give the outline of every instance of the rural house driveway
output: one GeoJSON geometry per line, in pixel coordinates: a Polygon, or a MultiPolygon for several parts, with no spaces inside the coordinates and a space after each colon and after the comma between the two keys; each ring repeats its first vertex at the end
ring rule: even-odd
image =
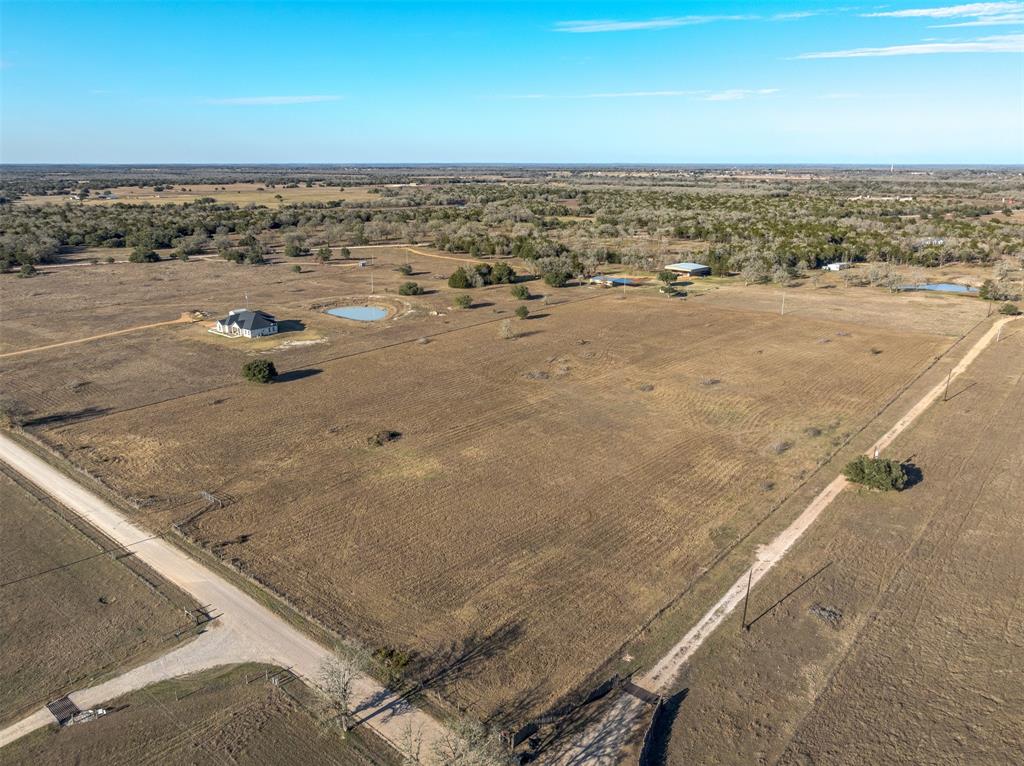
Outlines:
{"type": "MultiPolygon", "coordinates": [[[[293,627],[289,623],[182,550],[134,524],[110,504],[0,432],[0,459],[121,545],[130,546],[133,553],[156,572],[220,614],[210,630],[164,656],[96,686],[68,695],[81,709],[92,707],[155,682],[216,666],[244,662],[260,662],[288,667],[308,682],[315,683],[322,662],[333,653],[293,627]]],[[[435,718],[411,706],[367,676],[359,676],[354,683],[352,709],[360,711],[357,718],[394,746],[406,739],[409,728],[422,735],[423,752],[430,753],[432,744],[441,738],[445,728],[435,718]]],[[[0,747],[54,721],[47,708],[43,709],[0,731],[0,747]]]]}

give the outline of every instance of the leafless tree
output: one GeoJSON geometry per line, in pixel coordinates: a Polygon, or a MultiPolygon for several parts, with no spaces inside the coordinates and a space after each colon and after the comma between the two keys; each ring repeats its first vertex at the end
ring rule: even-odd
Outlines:
{"type": "Polygon", "coordinates": [[[336,719],[340,724],[343,734],[351,728],[351,707],[354,682],[359,675],[363,664],[359,656],[339,650],[321,663],[319,679],[321,688],[332,702],[336,712],[336,719]]]}

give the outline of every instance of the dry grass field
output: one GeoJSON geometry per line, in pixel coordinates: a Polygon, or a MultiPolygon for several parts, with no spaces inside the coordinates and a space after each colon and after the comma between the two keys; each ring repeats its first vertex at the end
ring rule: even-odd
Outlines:
{"type": "Polygon", "coordinates": [[[212,198],[219,203],[232,203],[242,206],[253,204],[274,208],[284,205],[308,202],[325,202],[342,200],[348,202],[368,202],[381,200],[381,195],[369,192],[372,187],[362,186],[343,188],[322,186],[287,188],[280,186],[269,188],[259,183],[237,183],[224,185],[192,184],[170,188],[157,192],[151,187],[119,187],[98,191],[81,201],[72,200],[67,196],[49,196],[27,195],[17,201],[19,205],[79,204],[87,206],[122,204],[182,204],[196,201],[201,198],[212,198]],[[108,190],[113,196],[109,198],[98,196],[108,190]]]}
{"type": "MultiPolygon", "coordinates": [[[[156,529],[197,511],[199,490],[222,492],[235,502],[198,520],[191,536],[326,624],[375,646],[395,645],[417,653],[417,674],[447,670],[439,689],[447,699],[476,713],[516,720],[542,709],[585,680],[647,618],[682,589],[888,399],[985,311],[944,300],[917,305],[882,293],[888,310],[880,323],[838,312],[875,292],[824,290],[815,311],[781,315],[754,299],[774,292],[767,288],[736,289],[735,305],[712,295],[676,302],[639,288],[620,301],[618,292],[574,287],[557,297],[580,300],[547,308],[531,301],[534,318],[517,322],[518,340],[500,340],[497,325],[513,305],[505,287],[476,292],[480,308],[449,312],[451,293],[423,276],[416,279],[436,292],[415,300],[412,314],[366,328],[305,314],[327,343],[272,353],[280,369],[304,370],[286,383],[260,387],[237,382],[244,346],[221,345],[197,326],[174,327],[107,350],[103,341],[34,358],[63,400],[50,402],[29,388],[40,372],[14,369],[14,396],[33,397],[36,433],[126,496],[148,499],[140,514],[156,529]],[[96,395],[80,392],[77,407],[111,408],[95,418],[46,417],[38,413],[66,411],[68,374],[96,383],[96,395]],[[383,429],[399,431],[402,438],[382,447],[368,447],[366,438],[383,429]]],[[[264,287],[267,308],[283,317],[328,295],[356,295],[365,275],[332,266],[264,287]]],[[[231,269],[230,264],[158,264],[157,268],[231,269]]],[[[424,258],[422,268],[448,274],[453,264],[424,258]]],[[[229,273],[276,274],[272,267],[229,273]]]]}
{"type": "Polygon", "coordinates": [[[110,702],[111,713],[95,721],[62,729],[52,727],[36,732],[0,750],[0,766],[31,763],[102,763],[111,766],[212,763],[245,766],[265,766],[301,763],[331,766],[384,766],[395,762],[395,752],[364,730],[358,728],[343,739],[335,726],[322,726],[308,706],[315,703],[310,691],[295,681],[287,685],[287,692],[264,681],[260,667],[219,668],[196,676],[164,682],[110,702]],[[259,680],[245,683],[251,679],[259,673],[259,680]]]}
{"type": "Polygon", "coordinates": [[[0,473],[0,536],[3,552],[0,563],[0,684],[4,692],[0,720],[9,720],[75,689],[91,685],[92,680],[177,645],[173,632],[188,624],[181,605],[193,606],[180,593],[152,578],[161,588],[157,592],[138,575],[135,563],[103,552],[100,546],[7,476],[0,473]]]}
{"type": "Polygon", "coordinates": [[[850,489],[837,499],[789,556],[751,596],[750,617],[785,599],[745,632],[736,613],[696,654],[678,687],[689,689],[674,724],[666,763],[946,763],[1003,764],[1017,762],[1024,747],[1024,697],[1020,696],[1024,666],[1024,577],[1018,545],[1024,530],[1024,450],[1024,335],[1019,321],[1010,325],[1002,341],[986,350],[951,390],[948,402],[939,402],[893,444],[892,456],[915,463],[922,481],[897,495],[850,489]]]}

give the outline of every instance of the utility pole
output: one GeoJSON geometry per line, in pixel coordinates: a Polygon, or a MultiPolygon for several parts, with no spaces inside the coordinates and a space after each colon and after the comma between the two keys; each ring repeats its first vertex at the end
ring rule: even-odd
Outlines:
{"type": "Polygon", "coordinates": [[[370,260],[370,296],[372,297],[374,293],[374,286],[373,263],[373,256],[371,253],[370,260]]]}
{"type": "Polygon", "coordinates": [[[952,369],[948,372],[943,399],[944,402],[948,400],[948,390],[951,378],[952,369]]]}
{"type": "Polygon", "coordinates": [[[785,305],[786,295],[784,291],[782,295],[782,299],[781,310],[780,315],[784,316],[785,310],[785,305]]]}
{"type": "Polygon", "coordinates": [[[753,569],[753,564],[748,572],[748,580],[746,592],[744,600],[744,606],[742,620],[743,629],[749,631],[749,626],[746,621],[749,596],[751,582],[753,569]]]}

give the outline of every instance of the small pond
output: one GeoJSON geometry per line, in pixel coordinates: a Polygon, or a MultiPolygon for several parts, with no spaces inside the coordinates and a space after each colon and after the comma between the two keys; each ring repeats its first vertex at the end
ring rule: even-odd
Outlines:
{"type": "Polygon", "coordinates": [[[975,294],[979,291],[975,288],[965,285],[953,283],[933,283],[931,284],[925,284],[902,286],[901,291],[931,291],[966,294],[975,294]]]}
{"type": "Polygon", "coordinates": [[[328,309],[326,313],[339,317],[359,321],[377,321],[386,318],[387,314],[386,310],[382,308],[373,306],[354,306],[350,307],[340,307],[328,309]]]}

